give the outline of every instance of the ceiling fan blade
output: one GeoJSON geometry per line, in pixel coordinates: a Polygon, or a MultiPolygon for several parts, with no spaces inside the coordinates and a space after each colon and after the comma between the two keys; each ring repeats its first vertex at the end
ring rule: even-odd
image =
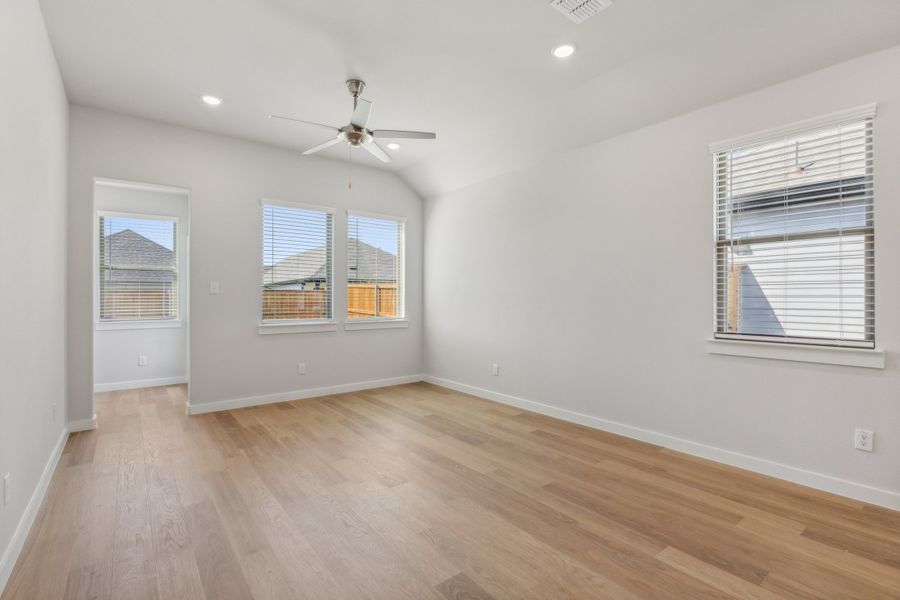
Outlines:
{"type": "Polygon", "coordinates": [[[327,129],[334,131],[339,131],[339,128],[315,122],[308,121],[289,117],[276,115],[269,115],[269,118],[279,119],[291,121],[319,127],[327,129]]]}
{"type": "Polygon", "coordinates": [[[436,133],[396,130],[376,130],[372,132],[373,137],[387,139],[436,139],[436,133]]]}
{"type": "Polygon", "coordinates": [[[373,103],[362,98],[356,98],[354,111],[351,120],[351,124],[357,127],[366,128],[368,122],[371,116],[371,112],[373,107],[373,103]]]}
{"type": "Polygon", "coordinates": [[[373,141],[363,145],[363,148],[376,157],[382,161],[386,163],[392,160],[390,156],[376,143],[373,141]]]}
{"type": "Polygon", "coordinates": [[[304,155],[309,155],[339,143],[342,141],[338,136],[334,138],[310,148],[302,153],[304,155]]]}

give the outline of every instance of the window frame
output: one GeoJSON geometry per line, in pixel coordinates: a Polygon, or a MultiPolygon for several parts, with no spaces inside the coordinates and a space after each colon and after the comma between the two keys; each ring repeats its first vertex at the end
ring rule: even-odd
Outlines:
{"type": "MultiPolygon", "coordinates": [[[[706,339],[707,353],[856,366],[884,368],[884,352],[876,346],[875,316],[876,300],[874,290],[876,269],[874,259],[876,225],[873,192],[872,205],[867,214],[870,225],[865,248],[873,253],[872,264],[866,266],[866,285],[871,284],[873,292],[866,309],[866,319],[872,323],[872,339],[857,342],[794,336],[773,336],[720,332],[721,317],[719,311],[722,294],[727,294],[727,288],[719,285],[721,247],[717,220],[719,205],[717,193],[722,179],[719,169],[723,153],[733,150],[811,131],[854,121],[870,121],[871,135],[874,141],[876,103],[869,104],[753,134],[746,135],[710,144],[712,175],[713,221],[712,242],[713,286],[712,335],[706,339]]],[[[874,150],[866,163],[866,176],[874,183],[874,150]]]]}
{"type": "MultiPolygon", "coordinates": [[[[335,318],[335,281],[334,277],[335,255],[335,223],[336,209],[333,207],[261,197],[258,204],[258,248],[257,309],[258,335],[297,333],[310,333],[334,331],[338,328],[335,318]],[[306,211],[330,214],[330,247],[325,251],[331,255],[330,268],[330,278],[331,284],[328,290],[331,317],[323,319],[263,319],[263,280],[265,272],[264,255],[265,224],[264,209],[268,205],[306,211]]],[[[329,236],[326,231],[326,241],[329,236]]]]}
{"type": "Polygon", "coordinates": [[[402,229],[402,235],[399,236],[398,245],[397,283],[398,287],[398,316],[381,316],[352,318],[348,316],[349,302],[349,273],[350,259],[349,255],[345,254],[344,282],[346,303],[344,307],[345,330],[359,330],[385,328],[404,328],[408,326],[408,321],[406,311],[406,256],[407,218],[401,216],[351,209],[346,210],[345,244],[349,249],[350,229],[350,218],[354,216],[366,218],[392,221],[396,222],[402,229]]]}
{"type": "Polygon", "coordinates": [[[179,239],[181,224],[180,218],[175,215],[161,213],[157,214],[98,209],[94,211],[94,239],[93,243],[94,269],[94,324],[95,330],[149,329],[164,328],[178,328],[182,326],[181,314],[183,309],[181,299],[181,282],[179,265],[181,258],[179,239]],[[174,253],[175,313],[174,317],[154,318],[135,318],[101,319],[101,281],[102,277],[101,268],[100,238],[102,234],[99,222],[101,218],[114,217],[151,220],[169,221],[174,223],[174,253]]]}

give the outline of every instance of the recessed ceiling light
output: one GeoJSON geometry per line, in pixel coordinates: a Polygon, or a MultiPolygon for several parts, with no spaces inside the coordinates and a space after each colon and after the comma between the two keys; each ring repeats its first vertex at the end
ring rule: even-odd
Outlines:
{"type": "Polygon", "coordinates": [[[387,143],[387,148],[393,150],[397,150],[400,148],[400,144],[393,142],[388,144],[387,143]]]}
{"type": "Polygon", "coordinates": [[[552,55],[557,58],[566,58],[571,56],[575,52],[575,48],[574,44],[563,44],[556,47],[552,50],[552,55]]]}
{"type": "Polygon", "coordinates": [[[219,98],[214,96],[209,95],[205,95],[201,97],[204,102],[209,105],[214,106],[220,105],[223,101],[219,98]]]}

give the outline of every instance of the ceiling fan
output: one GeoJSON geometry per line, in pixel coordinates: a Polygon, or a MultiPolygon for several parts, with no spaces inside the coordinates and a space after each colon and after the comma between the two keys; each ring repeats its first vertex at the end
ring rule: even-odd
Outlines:
{"type": "Polygon", "coordinates": [[[392,160],[385,150],[376,143],[375,139],[436,139],[436,133],[395,130],[371,130],[367,128],[374,103],[360,97],[365,87],[365,82],[358,79],[351,79],[345,82],[348,89],[353,98],[353,112],[349,124],[343,127],[335,127],[314,122],[284,116],[270,115],[270,118],[282,119],[311,125],[327,129],[333,132],[334,137],[303,152],[304,155],[310,155],[341,142],[346,142],[352,147],[361,147],[382,161],[386,163],[392,160]]]}

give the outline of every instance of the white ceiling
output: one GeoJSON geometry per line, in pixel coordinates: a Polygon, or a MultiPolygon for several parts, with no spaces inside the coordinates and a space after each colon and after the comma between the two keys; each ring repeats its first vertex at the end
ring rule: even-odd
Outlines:
{"type": "MultiPolygon", "coordinates": [[[[564,151],[844,60],[900,43],[900,1],[889,0],[622,0],[580,26],[571,23],[539,0],[41,0],[70,101],[218,133],[301,150],[326,140],[328,133],[313,127],[266,119],[271,112],[340,126],[348,122],[352,103],[343,81],[353,75],[368,81],[365,97],[377,102],[369,127],[437,131],[438,141],[403,141],[390,166],[425,196],[451,190],[564,151]],[[579,52],[564,62],[549,56],[550,48],[563,41],[575,41],[579,52]],[[220,95],[225,103],[213,109],[199,102],[202,94],[220,95]]],[[[355,150],[353,160],[378,167],[383,165],[365,152],[355,150]]],[[[321,154],[346,160],[348,149],[341,144],[321,154]]]]}

